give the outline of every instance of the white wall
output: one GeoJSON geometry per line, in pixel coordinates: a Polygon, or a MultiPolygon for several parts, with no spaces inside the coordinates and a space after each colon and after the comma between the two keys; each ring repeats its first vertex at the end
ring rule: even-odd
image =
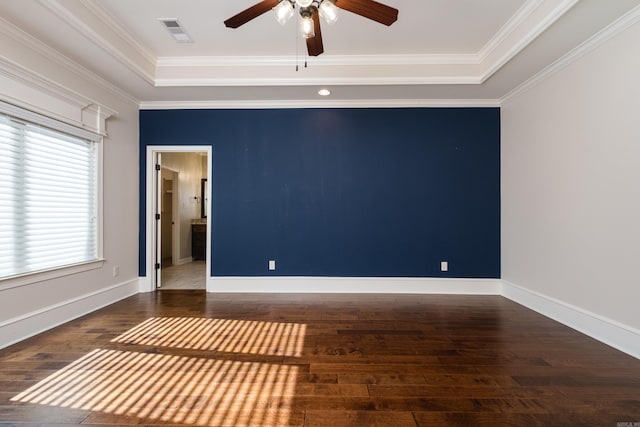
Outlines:
{"type": "Polygon", "coordinates": [[[164,152],[162,155],[162,164],[163,166],[179,173],[179,183],[178,187],[180,228],[180,241],[179,260],[183,262],[191,257],[191,223],[192,219],[200,218],[201,214],[201,204],[200,200],[201,184],[201,178],[207,175],[206,170],[202,171],[202,156],[197,153],[169,152],[164,152]]]}
{"type": "Polygon", "coordinates": [[[502,277],[506,281],[599,319],[633,332],[637,340],[640,323],[640,57],[640,24],[636,23],[541,83],[506,102],[502,110],[502,277]]]}
{"type": "Polygon", "coordinates": [[[99,109],[118,112],[106,121],[107,135],[104,139],[104,198],[104,264],[99,268],[54,279],[35,282],[31,280],[19,286],[8,286],[6,282],[0,281],[0,348],[87,312],[137,292],[138,286],[138,108],[135,102],[71,63],[66,63],[54,51],[36,43],[4,22],[0,34],[0,100],[42,113],[75,125],[96,129],[96,123],[87,114],[88,110],[99,109]],[[120,270],[114,278],[113,269],[116,265],[120,270]]]}

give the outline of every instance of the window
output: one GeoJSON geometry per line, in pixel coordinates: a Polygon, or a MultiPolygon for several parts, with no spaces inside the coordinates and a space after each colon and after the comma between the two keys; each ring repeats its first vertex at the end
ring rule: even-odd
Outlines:
{"type": "Polygon", "coordinates": [[[100,256],[98,205],[99,136],[6,104],[0,104],[0,279],[76,265],[98,260],[100,256]]]}

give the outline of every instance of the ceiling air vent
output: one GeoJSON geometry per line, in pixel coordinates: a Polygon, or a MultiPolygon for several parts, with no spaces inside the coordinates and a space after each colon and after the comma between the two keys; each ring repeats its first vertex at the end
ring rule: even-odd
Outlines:
{"type": "Polygon", "coordinates": [[[159,19],[159,20],[177,42],[182,43],[190,43],[193,41],[181,25],[177,19],[159,19]]]}

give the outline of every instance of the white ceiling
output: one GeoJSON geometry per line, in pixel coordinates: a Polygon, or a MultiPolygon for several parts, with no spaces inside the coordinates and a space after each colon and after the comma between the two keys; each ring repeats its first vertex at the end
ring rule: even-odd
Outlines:
{"type": "Polygon", "coordinates": [[[344,104],[353,103],[425,105],[438,101],[475,105],[494,103],[541,70],[638,5],[640,0],[381,0],[400,11],[398,21],[388,27],[342,10],[337,24],[322,26],[325,53],[319,57],[306,59],[303,39],[297,40],[295,21],[281,27],[269,12],[236,29],[225,28],[223,21],[257,2],[252,0],[0,0],[0,15],[4,20],[49,45],[57,51],[127,92],[147,108],[171,106],[266,105],[344,104]],[[158,18],[177,18],[194,41],[188,44],[175,42],[158,18]],[[328,86],[333,92],[329,99],[319,99],[316,90],[328,86]]]}
{"type": "MultiPolygon", "coordinates": [[[[259,0],[218,1],[206,0],[177,0],[147,1],[99,0],[99,5],[112,17],[130,31],[132,35],[157,56],[179,56],[296,55],[296,23],[293,19],[284,26],[277,25],[271,13],[265,14],[235,30],[226,28],[222,22],[259,0]],[[191,44],[170,43],[167,32],[157,22],[157,18],[178,18],[195,41],[191,44]]],[[[400,9],[398,23],[388,27],[347,12],[341,13],[338,22],[331,26],[323,25],[326,48],[329,55],[383,55],[406,54],[461,53],[473,54],[480,50],[516,12],[526,0],[429,0],[382,0],[388,5],[400,9]]]]}

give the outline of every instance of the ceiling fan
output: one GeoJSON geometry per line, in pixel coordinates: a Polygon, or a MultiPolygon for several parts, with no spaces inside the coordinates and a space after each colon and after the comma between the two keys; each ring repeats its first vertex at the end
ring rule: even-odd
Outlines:
{"type": "Polygon", "coordinates": [[[230,28],[237,28],[270,10],[274,10],[277,21],[283,25],[293,16],[295,7],[298,6],[301,19],[302,36],[306,39],[307,49],[309,56],[318,56],[324,52],[319,16],[322,16],[330,24],[337,20],[337,8],[342,9],[383,24],[389,26],[397,20],[398,10],[373,0],[263,0],[228,19],[223,23],[230,28]]]}

